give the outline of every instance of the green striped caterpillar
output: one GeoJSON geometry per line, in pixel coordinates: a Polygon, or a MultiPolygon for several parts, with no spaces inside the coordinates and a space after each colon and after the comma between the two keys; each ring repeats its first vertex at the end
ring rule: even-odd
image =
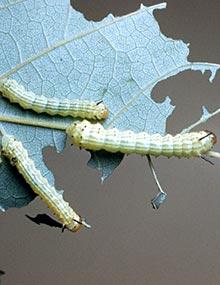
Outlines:
{"type": "Polygon", "coordinates": [[[22,108],[26,109],[30,109],[38,113],[46,113],[50,115],[54,115],[78,117],[90,119],[99,120],[107,118],[109,112],[105,105],[101,102],[96,103],[96,102],[85,100],[75,100],[52,98],[48,98],[44,96],[38,96],[34,93],[26,90],[22,85],[17,83],[15,80],[8,79],[4,79],[0,81],[0,91],[3,97],[7,98],[10,102],[14,103],[18,103],[22,108]]]}
{"type": "Polygon", "coordinates": [[[71,143],[88,150],[96,151],[103,150],[114,153],[119,152],[126,154],[134,153],[144,155],[149,155],[158,156],[162,155],[168,157],[174,156],[179,157],[200,157],[205,154],[207,154],[217,141],[215,134],[209,131],[194,132],[182,134],[178,134],[174,136],[168,134],[164,136],[157,134],[150,135],[145,132],[135,133],[131,131],[120,131],[116,128],[110,129],[106,129],[99,123],[92,123],[84,119],[83,121],[74,123],[67,127],[66,132],[70,138],[71,143]]]}
{"type": "Polygon", "coordinates": [[[170,157],[175,156],[179,158],[184,157],[200,157],[212,163],[202,155],[208,155],[214,157],[220,157],[219,153],[210,151],[217,141],[216,135],[209,131],[204,131],[179,134],[173,136],[169,134],[162,136],[159,134],[155,134],[151,135],[145,132],[135,133],[131,131],[120,131],[116,128],[110,129],[106,129],[99,123],[92,123],[86,120],[79,122],[75,122],[66,128],[66,132],[70,138],[71,143],[85,149],[95,151],[104,150],[113,153],[120,152],[126,154],[134,153],[147,156],[149,166],[159,191],[157,195],[150,201],[154,209],[158,209],[166,198],[167,194],[163,190],[158,180],[150,155],[157,156],[163,155],[169,158],[170,157]]]}
{"type": "Polygon", "coordinates": [[[63,226],[63,229],[66,228],[74,232],[78,231],[82,226],[90,227],[70,206],[68,202],[64,201],[62,194],[63,191],[57,191],[54,187],[50,185],[46,178],[42,176],[41,172],[36,168],[34,162],[29,158],[27,150],[23,146],[21,142],[16,140],[14,136],[4,134],[1,141],[2,147],[1,153],[10,160],[11,164],[16,167],[19,172],[30,186],[35,193],[41,197],[41,198],[53,212],[55,216],[59,219],[63,226]]]}

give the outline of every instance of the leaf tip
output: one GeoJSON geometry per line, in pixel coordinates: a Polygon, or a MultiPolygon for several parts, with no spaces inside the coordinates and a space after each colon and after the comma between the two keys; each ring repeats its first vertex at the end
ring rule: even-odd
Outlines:
{"type": "Polygon", "coordinates": [[[215,66],[214,66],[210,68],[210,72],[211,72],[209,79],[209,83],[210,81],[212,83],[216,75],[216,74],[220,67],[219,65],[215,66]]]}

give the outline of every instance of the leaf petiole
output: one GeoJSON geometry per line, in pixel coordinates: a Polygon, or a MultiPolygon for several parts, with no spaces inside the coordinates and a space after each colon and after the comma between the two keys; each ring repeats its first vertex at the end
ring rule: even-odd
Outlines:
{"type": "MultiPolygon", "coordinates": [[[[64,124],[66,123],[52,122],[54,121],[49,122],[41,119],[35,120],[32,118],[25,118],[14,116],[0,116],[0,121],[5,122],[32,126],[46,128],[60,130],[66,130],[69,124],[68,123],[64,124]]],[[[3,131],[2,126],[0,129],[1,133],[3,131]]]]}
{"type": "Polygon", "coordinates": [[[201,124],[206,122],[207,121],[211,118],[215,116],[220,113],[220,108],[217,109],[217,110],[212,113],[209,113],[204,116],[204,113],[199,120],[188,127],[183,129],[181,132],[181,134],[186,133],[188,133],[192,129],[197,126],[201,124]]]}

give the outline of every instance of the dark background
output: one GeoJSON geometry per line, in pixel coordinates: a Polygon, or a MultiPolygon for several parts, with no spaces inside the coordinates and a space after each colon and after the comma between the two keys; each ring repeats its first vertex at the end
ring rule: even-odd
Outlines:
{"type": "MultiPolygon", "coordinates": [[[[91,230],[84,229],[77,234],[66,231],[62,234],[60,230],[42,225],[38,226],[27,219],[24,214],[34,215],[49,211],[38,198],[27,207],[20,209],[10,209],[7,213],[0,216],[1,230],[0,257],[0,269],[6,271],[2,285],[59,284],[87,284],[91,285],[104,284],[149,285],[220,284],[220,161],[216,160],[213,166],[199,159],[175,159],[157,158],[155,165],[160,181],[168,193],[168,200],[157,212],[151,208],[150,200],[156,193],[156,187],[145,159],[134,155],[127,157],[111,178],[102,186],[99,181],[98,172],[85,166],[90,154],[68,147],[60,155],[50,148],[45,150],[45,162],[56,177],[56,186],[65,190],[65,197],[93,226],[91,230]]],[[[200,1],[167,0],[168,8],[155,13],[163,33],[170,37],[191,43],[190,61],[220,62],[220,38],[219,34],[220,20],[220,1],[200,1]]],[[[205,105],[211,110],[215,110],[220,104],[220,77],[218,73],[213,84],[208,84],[208,74],[203,75],[199,72],[184,72],[157,85],[152,95],[156,101],[162,101],[168,94],[172,99],[172,104],[177,106],[173,115],[168,121],[168,131],[175,134],[201,116],[201,105],[205,105]]],[[[87,19],[100,20],[108,14],[121,15],[137,10],[141,2],[149,6],[162,1],[91,1],[73,1],[73,6],[85,14],[87,19]]],[[[213,130],[220,138],[220,115],[197,129],[203,128],[213,130]]],[[[216,149],[220,149],[218,144],[216,149]]]]}

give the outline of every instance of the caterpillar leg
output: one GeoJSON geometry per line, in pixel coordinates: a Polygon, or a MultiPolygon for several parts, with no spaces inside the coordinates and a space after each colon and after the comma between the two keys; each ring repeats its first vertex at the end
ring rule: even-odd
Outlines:
{"type": "Polygon", "coordinates": [[[151,201],[152,207],[155,209],[159,209],[160,205],[165,201],[167,195],[168,194],[164,192],[159,182],[153,165],[150,155],[146,155],[147,157],[149,166],[154,178],[158,188],[159,192],[151,201]]]}

